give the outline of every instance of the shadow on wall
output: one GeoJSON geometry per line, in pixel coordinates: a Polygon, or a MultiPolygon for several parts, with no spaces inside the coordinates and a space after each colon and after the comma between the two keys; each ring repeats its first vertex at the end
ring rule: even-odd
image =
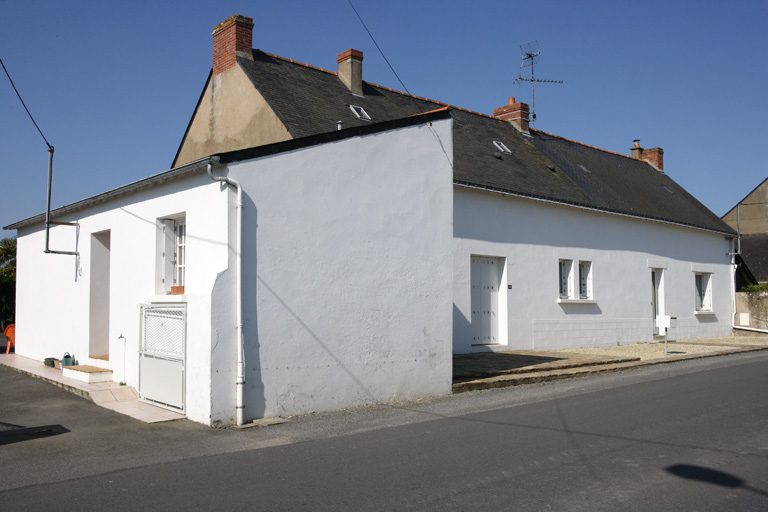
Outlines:
{"type": "MultiPolygon", "coordinates": [[[[467,318],[454,303],[453,306],[453,333],[454,339],[462,339],[471,340],[471,323],[467,318]]],[[[453,349],[455,352],[456,346],[455,341],[453,344],[453,349]]]]}
{"type": "Polygon", "coordinates": [[[601,315],[602,311],[598,304],[583,304],[563,303],[559,303],[564,312],[568,315],[601,315]]]}
{"type": "MultiPolygon", "coordinates": [[[[376,403],[380,402],[374,394],[344,363],[329,347],[295,312],[275,291],[272,287],[257,275],[256,279],[263,287],[267,289],[280,304],[311,337],[335,362],[340,370],[341,369],[367,397],[370,402],[376,403]]],[[[266,406],[265,402],[256,407],[263,416],[266,406]]],[[[249,408],[253,401],[248,399],[249,408]]],[[[252,368],[258,371],[257,367],[252,368]]],[[[261,388],[263,392],[263,382],[261,388]]],[[[248,390],[252,389],[249,385],[248,390]]],[[[262,392],[261,397],[265,396],[262,392]]],[[[246,411],[251,410],[247,407],[246,411]]]]}

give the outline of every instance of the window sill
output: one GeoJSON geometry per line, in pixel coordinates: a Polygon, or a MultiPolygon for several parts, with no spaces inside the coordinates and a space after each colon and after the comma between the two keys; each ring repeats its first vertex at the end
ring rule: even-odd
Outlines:
{"type": "Polygon", "coordinates": [[[699,311],[695,311],[694,315],[698,316],[715,315],[715,312],[710,310],[701,310],[699,311]]]}
{"type": "Polygon", "coordinates": [[[563,304],[596,304],[597,302],[596,300],[592,299],[569,299],[559,298],[556,303],[563,304]]]}

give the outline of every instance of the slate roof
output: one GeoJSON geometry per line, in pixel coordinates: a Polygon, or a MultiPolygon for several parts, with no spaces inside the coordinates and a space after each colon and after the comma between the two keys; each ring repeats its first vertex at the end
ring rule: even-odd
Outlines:
{"type": "MultiPolygon", "coordinates": [[[[508,122],[425,98],[420,98],[363,81],[363,97],[353,95],[334,73],[253,49],[253,61],[238,56],[237,62],[289,131],[294,141],[232,152],[232,159],[287,150],[295,145],[321,143],[328,138],[352,136],[377,130],[376,124],[388,129],[412,122],[412,116],[450,107],[450,115],[453,120],[454,184],[603,211],[683,225],[734,235],[735,231],[666,175],[645,162],[532,129],[529,134],[522,134],[508,122]],[[357,119],[349,105],[363,107],[372,120],[357,119]],[[502,154],[493,144],[494,140],[504,143],[511,152],[502,154]],[[344,130],[337,133],[337,121],[342,121],[344,130]]],[[[83,207],[109,196],[123,193],[175,174],[171,171],[55,210],[52,215],[83,207]]],[[[40,221],[41,215],[4,227],[12,229],[40,221]]]]}
{"type": "Polygon", "coordinates": [[[741,239],[741,257],[758,282],[764,282],[768,281],[768,235],[763,234],[759,235],[743,235],[741,239]]]}
{"type": "Polygon", "coordinates": [[[258,50],[253,50],[253,61],[240,57],[236,59],[249,78],[284,124],[294,138],[305,137],[338,129],[337,122],[341,120],[344,128],[362,126],[367,124],[403,118],[415,114],[430,111],[446,105],[408,95],[364,82],[363,97],[353,95],[334,73],[281,58],[258,50]],[[349,107],[351,105],[361,106],[370,115],[371,121],[359,120],[349,107]]]}
{"type": "MultiPolygon", "coordinates": [[[[645,162],[532,129],[529,136],[522,134],[510,124],[486,115],[452,107],[451,113],[454,123],[454,182],[458,184],[621,214],[690,226],[733,235],[734,230],[666,175],[645,162]],[[495,140],[503,142],[512,152],[497,158],[498,149],[492,144],[495,140]]],[[[363,81],[363,97],[353,95],[334,73],[255,50],[253,61],[239,57],[237,61],[294,138],[308,137],[337,129],[337,121],[341,120],[346,128],[402,118],[448,106],[443,103],[409,95],[363,81]],[[370,116],[372,121],[358,120],[348,105],[362,106],[370,116]]]]}

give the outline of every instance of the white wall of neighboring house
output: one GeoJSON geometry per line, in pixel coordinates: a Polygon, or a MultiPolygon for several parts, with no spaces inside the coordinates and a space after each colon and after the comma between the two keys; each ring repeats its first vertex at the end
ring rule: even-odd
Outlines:
{"type": "Polygon", "coordinates": [[[456,187],[454,197],[454,352],[465,353],[480,350],[543,349],[609,345],[651,341],[653,334],[651,268],[663,268],[663,314],[677,317],[676,325],[669,332],[669,339],[699,338],[730,335],[732,312],[729,243],[724,235],[693,229],[465,188],[456,187]],[[474,346],[472,320],[472,292],[471,259],[473,255],[497,258],[505,267],[505,281],[501,282],[500,321],[507,326],[506,340],[502,331],[499,337],[501,345],[493,347],[474,346]],[[560,301],[558,261],[572,260],[577,273],[579,260],[591,262],[593,300],[560,301]],[[696,313],[695,272],[708,273],[711,277],[712,312],[696,313]]]}
{"type": "MultiPolygon", "coordinates": [[[[50,249],[80,252],[79,260],[73,256],[44,254],[45,230],[42,225],[19,229],[17,267],[17,354],[39,360],[49,357],[61,358],[64,352],[70,352],[82,363],[89,355],[91,293],[109,293],[108,331],[109,360],[114,378],[138,389],[138,365],[140,304],[185,299],[187,307],[186,414],[193,420],[208,424],[210,407],[210,355],[211,293],[217,274],[226,270],[228,265],[227,216],[227,198],[203,172],[194,177],[172,181],[80,211],[58,221],[78,222],[80,228],[57,226],[51,229],[50,249]],[[187,242],[187,281],[183,298],[156,294],[157,232],[157,219],[175,215],[185,213],[190,233],[187,242]],[[102,237],[109,230],[109,282],[91,283],[92,277],[99,280],[100,265],[91,261],[93,233],[102,237]]],[[[105,320],[100,313],[93,323],[103,325],[105,320]]]]}
{"type": "MultiPolygon", "coordinates": [[[[229,165],[229,176],[242,184],[245,196],[243,253],[244,329],[246,352],[245,419],[335,409],[382,401],[450,393],[452,373],[451,334],[452,150],[450,119],[325,144],[229,165]]],[[[234,411],[232,352],[213,353],[214,396],[225,398],[214,406],[214,421],[229,422],[234,411]]]]}

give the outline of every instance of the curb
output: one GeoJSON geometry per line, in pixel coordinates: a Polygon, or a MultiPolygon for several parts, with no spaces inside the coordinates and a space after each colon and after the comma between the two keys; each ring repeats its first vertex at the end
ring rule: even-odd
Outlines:
{"type": "Polygon", "coordinates": [[[768,350],[768,347],[759,346],[740,349],[731,349],[703,354],[677,356],[641,361],[636,361],[575,367],[566,369],[542,370],[530,370],[526,373],[506,374],[498,374],[490,377],[452,384],[452,390],[454,394],[466,392],[493,389],[582,377],[606,373],[613,373],[662,364],[674,363],[684,361],[702,359],[727,355],[763,351],[768,350]]]}

